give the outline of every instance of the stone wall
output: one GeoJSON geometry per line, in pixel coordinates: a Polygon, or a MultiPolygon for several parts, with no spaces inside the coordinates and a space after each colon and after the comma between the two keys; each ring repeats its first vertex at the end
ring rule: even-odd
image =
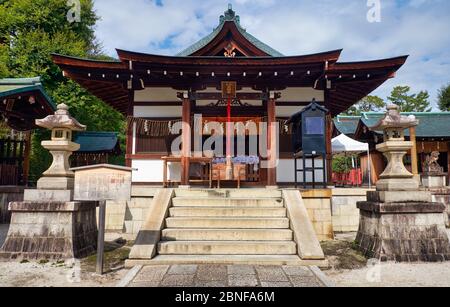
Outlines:
{"type": "Polygon", "coordinates": [[[372,190],[364,189],[348,188],[350,189],[332,189],[332,212],[333,228],[334,232],[357,232],[359,226],[360,212],[357,206],[357,202],[367,200],[367,192],[372,190]]]}
{"type": "Polygon", "coordinates": [[[358,204],[361,210],[361,221],[358,235],[356,240],[359,247],[366,257],[379,259],[383,261],[412,262],[416,262],[420,261],[429,262],[447,261],[450,260],[450,246],[448,242],[448,236],[445,227],[442,222],[442,205],[434,203],[401,203],[391,204],[367,202],[362,202],[358,204]]]}
{"type": "Polygon", "coordinates": [[[323,190],[309,190],[301,191],[302,197],[309,216],[313,224],[313,226],[320,241],[324,241],[333,240],[334,238],[331,210],[331,201],[332,191],[329,189],[325,189],[323,190]]]}
{"type": "Polygon", "coordinates": [[[153,198],[158,188],[143,186],[133,186],[132,191],[132,196],[131,201],[111,201],[107,202],[106,215],[106,230],[110,233],[118,233],[123,234],[124,237],[129,240],[135,240],[137,235],[139,232],[143,222],[145,221],[152,204],[153,198]]]}
{"type": "Polygon", "coordinates": [[[24,189],[23,187],[0,187],[0,224],[10,224],[11,214],[8,209],[8,206],[10,202],[19,201],[23,201],[23,197],[24,189]]]}
{"type": "Polygon", "coordinates": [[[446,212],[444,213],[445,223],[447,228],[450,228],[450,189],[446,188],[444,189],[430,189],[431,192],[433,196],[433,201],[436,202],[443,203],[446,207],[446,212]]]}
{"type": "Polygon", "coordinates": [[[91,255],[96,251],[97,239],[97,227],[95,221],[95,202],[40,202],[14,202],[9,205],[13,213],[7,238],[0,252],[0,258],[6,259],[17,260],[25,259],[30,260],[35,260],[44,259],[55,260],[75,258],[82,258],[91,255]]]}

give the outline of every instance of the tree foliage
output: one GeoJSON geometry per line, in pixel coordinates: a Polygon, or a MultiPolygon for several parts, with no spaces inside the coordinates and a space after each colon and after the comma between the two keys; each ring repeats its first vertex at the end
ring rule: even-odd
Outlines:
{"type": "MultiPolygon", "coordinates": [[[[69,105],[71,114],[88,127],[89,131],[115,131],[121,133],[120,138],[124,140],[125,121],[123,116],[83,89],[75,83],[63,77],[60,69],[52,61],[51,54],[56,53],[79,57],[96,58],[107,58],[101,51],[101,47],[95,38],[94,27],[98,18],[93,8],[93,0],[81,0],[81,21],[70,23],[67,19],[67,13],[70,8],[66,4],[67,0],[0,0],[0,77],[30,77],[41,76],[45,88],[56,104],[65,103],[69,105]]],[[[50,158],[40,145],[41,140],[48,138],[48,132],[38,130],[33,133],[33,145],[31,161],[31,176],[36,178],[49,166],[50,158]]]]}
{"type": "Polygon", "coordinates": [[[391,95],[387,98],[390,102],[399,106],[402,113],[403,112],[431,112],[432,108],[430,104],[429,98],[430,98],[428,91],[420,91],[419,93],[415,94],[410,93],[411,89],[409,86],[398,86],[393,89],[391,95]]]}
{"type": "Polygon", "coordinates": [[[446,112],[450,111],[450,82],[447,86],[443,86],[439,91],[438,96],[438,103],[440,110],[446,112]]]}
{"type": "Polygon", "coordinates": [[[385,101],[381,98],[377,96],[368,96],[364,98],[363,98],[359,103],[351,107],[346,113],[346,115],[355,116],[359,116],[363,114],[361,113],[368,112],[377,112],[383,110],[386,106],[386,105],[385,101]]]}

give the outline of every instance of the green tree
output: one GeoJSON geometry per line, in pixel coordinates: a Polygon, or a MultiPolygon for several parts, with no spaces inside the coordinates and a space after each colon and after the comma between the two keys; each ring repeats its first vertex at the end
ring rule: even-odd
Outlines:
{"type": "MultiPolygon", "coordinates": [[[[121,133],[121,140],[124,141],[125,121],[123,116],[83,89],[78,85],[62,76],[62,72],[52,61],[51,54],[56,53],[89,58],[104,59],[108,58],[101,51],[101,47],[95,37],[94,28],[98,18],[93,8],[93,0],[81,0],[81,21],[72,23],[67,20],[67,13],[70,8],[66,4],[68,0],[0,0],[0,77],[28,77],[41,76],[46,90],[57,104],[64,102],[69,105],[71,114],[92,131],[115,131],[121,133]]],[[[38,178],[49,165],[50,158],[47,152],[40,146],[40,142],[49,137],[48,132],[37,129],[33,135],[30,177],[38,178]]]]}
{"type": "Polygon", "coordinates": [[[368,112],[376,112],[380,111],[386,107],[386,105],[385,101],[381,98],[377,96],[371,96],[369,95],[361,100],[360,102],[350,108],[345,114],[346,115],[355,116],[359,116],[363,114],[361,113],[368,112]]]}
{"type": "Polygon", "coordinates": [[[438,96],[438,104],[441,111],[446,111],[444,112],[450,111],[450,82],[447,86],[443,86],[439,91],[438,96]]]}
{"type": "Polygon", "coordinates": [[[428,91],[421,91],[416,94],[410,94],[411,88],[408,86],[396,86],[393,90],[388,98],[390,102],[399,106],[402,113],[403,112],[431,112],[432,108],[429,101],[430,97],[428,91]]]}

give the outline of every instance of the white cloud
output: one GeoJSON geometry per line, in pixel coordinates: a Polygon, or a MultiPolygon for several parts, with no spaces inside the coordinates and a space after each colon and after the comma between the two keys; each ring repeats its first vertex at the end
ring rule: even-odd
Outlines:
{"type": "MultiPolygon", "coordinates": [[[[397,78],[388,82],[375,93],[385,97],[394,85],[401,84],[410,85],[415,91],[428,90],[434,100],[438,88],[450,81],[450,37],[447,32],[450,27],[450,2],[446,0],[382,0],[382,23],[368,23],[366,17],[368,8],[365,0],[337,1],[333,0],[234,0],[234,8],[241,17],[242,24],[251,33],[263,41],[287,55],[312,53],[343,48],[342,61],[356,61],[392,57],[407,54],[411,55],[406,65],[399,72],[397,78]]],[[[102,20],[98,23],[97,35],[108,54],[115,55],[115,48],[152,53],[173,55],[209,33],[217,26],[219,16],[227,7],[229,0],[204,1],[198,0],[161,0],[162,5],[157,5],[156,1],[144,0],[96,0],[95,7],[102,20]]]]}

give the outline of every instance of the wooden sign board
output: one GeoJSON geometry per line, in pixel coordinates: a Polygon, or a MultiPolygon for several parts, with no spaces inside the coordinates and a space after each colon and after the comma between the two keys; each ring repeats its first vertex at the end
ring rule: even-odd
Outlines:
{"type": "Polygon", "coordinates": [[[96,165],[71,169],[71,170],[75,172],[75,180],[74,199],[77,201],[99,201],[103,200],[128,201],[131,199],[131,192],[132,170],[131,168],[103,164],[101,165],[96,165]]]}
{"type": "Polygon", "coordinates": [[[222,98],[226,99],[231,98],[236,98],[237,96],[237,82],[233,81],[224,81],[221,83],[222,93],[222,98]]]}

